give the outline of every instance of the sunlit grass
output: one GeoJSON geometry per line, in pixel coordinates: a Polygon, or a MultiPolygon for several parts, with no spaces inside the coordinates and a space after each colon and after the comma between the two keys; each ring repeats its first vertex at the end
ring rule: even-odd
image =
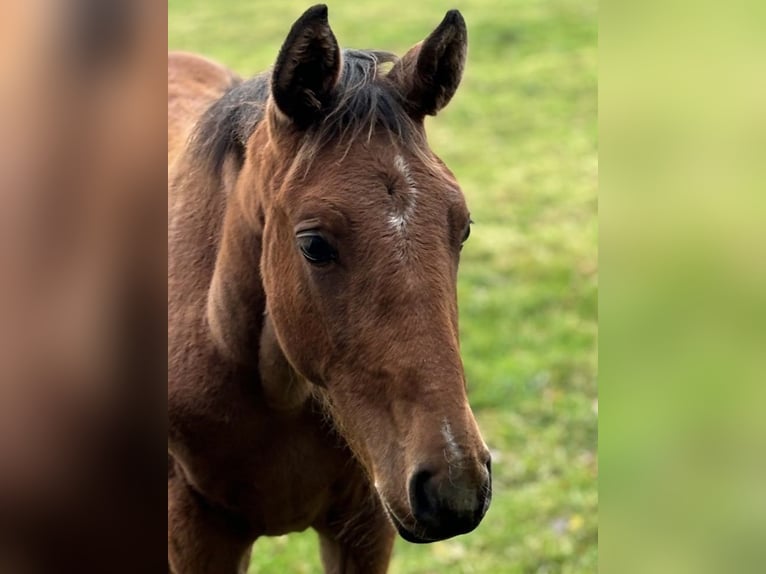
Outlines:
{"type": "MultiPolygon", "coordinates": [[[[593,0],[520,1],[478,0],[461,7],[469,28],[469,57],[463,84],[448,109],[428,122],[430,142],[460,180],[476,224],[462,257],[459,288],[462,351],[468,377],[470,397],[486,439],[494,453],[494,501],[483,525],[470,535],[428,546],[414,546],[398,540],[392,567],[394,573],[591,573],[597,571],[597,386],[596,382],[597,292],[597,133],[596,129],[597,5],[593,0]]],[[[216,58],[247,76],[271,65],[290,25],[311,2],[232,0],[169,0],[169,47],[194,51],[216,58]]],[[[330,21],[342,47],[386,49],[400,53],[429,33],[453,4],[432,0],[394,3],[361,0],[330,5],[330,21]]],[[[321,573],[315,535],[310,532],[259,541],[253,550],[252,572],[321,573]]]]}

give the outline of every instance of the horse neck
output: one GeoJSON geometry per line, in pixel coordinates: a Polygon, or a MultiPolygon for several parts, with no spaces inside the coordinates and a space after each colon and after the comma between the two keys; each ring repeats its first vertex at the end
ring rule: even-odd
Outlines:
{"type": "MultiPolygon", "coordinates": [[[[265,223],[263,204],[265,199],[262,195],[265,185],[242,185],[233,187],[228,195],[218,252],[207,300],[207,321],[213,340],[223,355],[233,362],[257,371],[267,405],[278,411],[290,411],[304,404],[311,394],[309,383],[296,373],[287,360],[279,344],[274,328],[266,311],[266,297],[260,272],[263,227],[265,223]]],[[[277,182],[284,176],[280,173],[261,174],[260,181],[277,182]]],[[[253,181],[252,165],[246,165],[239,177],[244,181],[253,181]]]]}
{"type": "Polygon", "coordinates": [[[233,190],[228,196],[222,227],[221,238],[207,298],[207,319],[213,340],[224,356],[237,363],[253,367],[257,366],[259,347],[266,301],[260,274],[260,264],[262,225],[258,218],[248,217],[242,206],[242,199],[233,190]]]}

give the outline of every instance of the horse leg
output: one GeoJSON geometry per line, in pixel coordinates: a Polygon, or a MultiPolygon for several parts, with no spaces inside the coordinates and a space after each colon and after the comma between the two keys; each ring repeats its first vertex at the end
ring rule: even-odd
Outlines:
{"type": "Polygon", "coordinates": [[[169,476],[168,487],[168,571],[173,574],[242,574],[247,571],[251,546],[254,540],[245,534],[246,528],[241,519],[213,507],[198,493],[189,486],[183,476],[178,473],[169,476]]]}
{"type": "Polygon", "coordinates": [[[321,556],[325,574],[383,574],[387,572],[395,537],[395,532],[379,502],[376,498],[373,504],[368,502],[365,509],[361,512],[351,511],[337,515],[315,527],[319,535],[321,556]]]}

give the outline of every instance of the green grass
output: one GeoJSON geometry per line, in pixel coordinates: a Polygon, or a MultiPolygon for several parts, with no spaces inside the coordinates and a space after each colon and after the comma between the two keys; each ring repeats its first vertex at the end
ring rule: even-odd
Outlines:
{"type": "MultiPolygon", "coordinates": [[[[459,286],[462,344],[471,401],[486,439],[494,453],[494,502],[485,520],[473,534],[424,547],[397,541],[391,572],[398,573],[591,573],[597,571],[597,181],[597,6],[595,0],[474,0],[464,6],[432,0],[402,2],[358,0],[330,5],[330,21],[342,47],[385,49],[401,53],[436,27],[447,8],[460,7],[469,27],[469,58],[463,83],[451,105],[428,124],[431,145],[459,177],[476,224],[462,257],[459,286]]],[[[310,1],[256,2],[252,0],[169,0],[169,48],[189,50],[211,56],[248,76],[271,65],[289,27],[310,1]]],[[[252,572],[320,573],[317,543],[312,532],[259,541],[253,551],[252,572]]]]}

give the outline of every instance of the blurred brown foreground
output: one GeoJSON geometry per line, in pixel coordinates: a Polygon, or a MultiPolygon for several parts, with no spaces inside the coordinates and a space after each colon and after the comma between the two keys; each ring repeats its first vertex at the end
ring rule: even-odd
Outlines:
{"type": "Polygon", "coordinates": [[[166,6],[149,0],[0,0],[0,572],[151,572],[164,570],[164,488],[161,480],[163,463],[165,352],[165,102],[166,6]]]}

